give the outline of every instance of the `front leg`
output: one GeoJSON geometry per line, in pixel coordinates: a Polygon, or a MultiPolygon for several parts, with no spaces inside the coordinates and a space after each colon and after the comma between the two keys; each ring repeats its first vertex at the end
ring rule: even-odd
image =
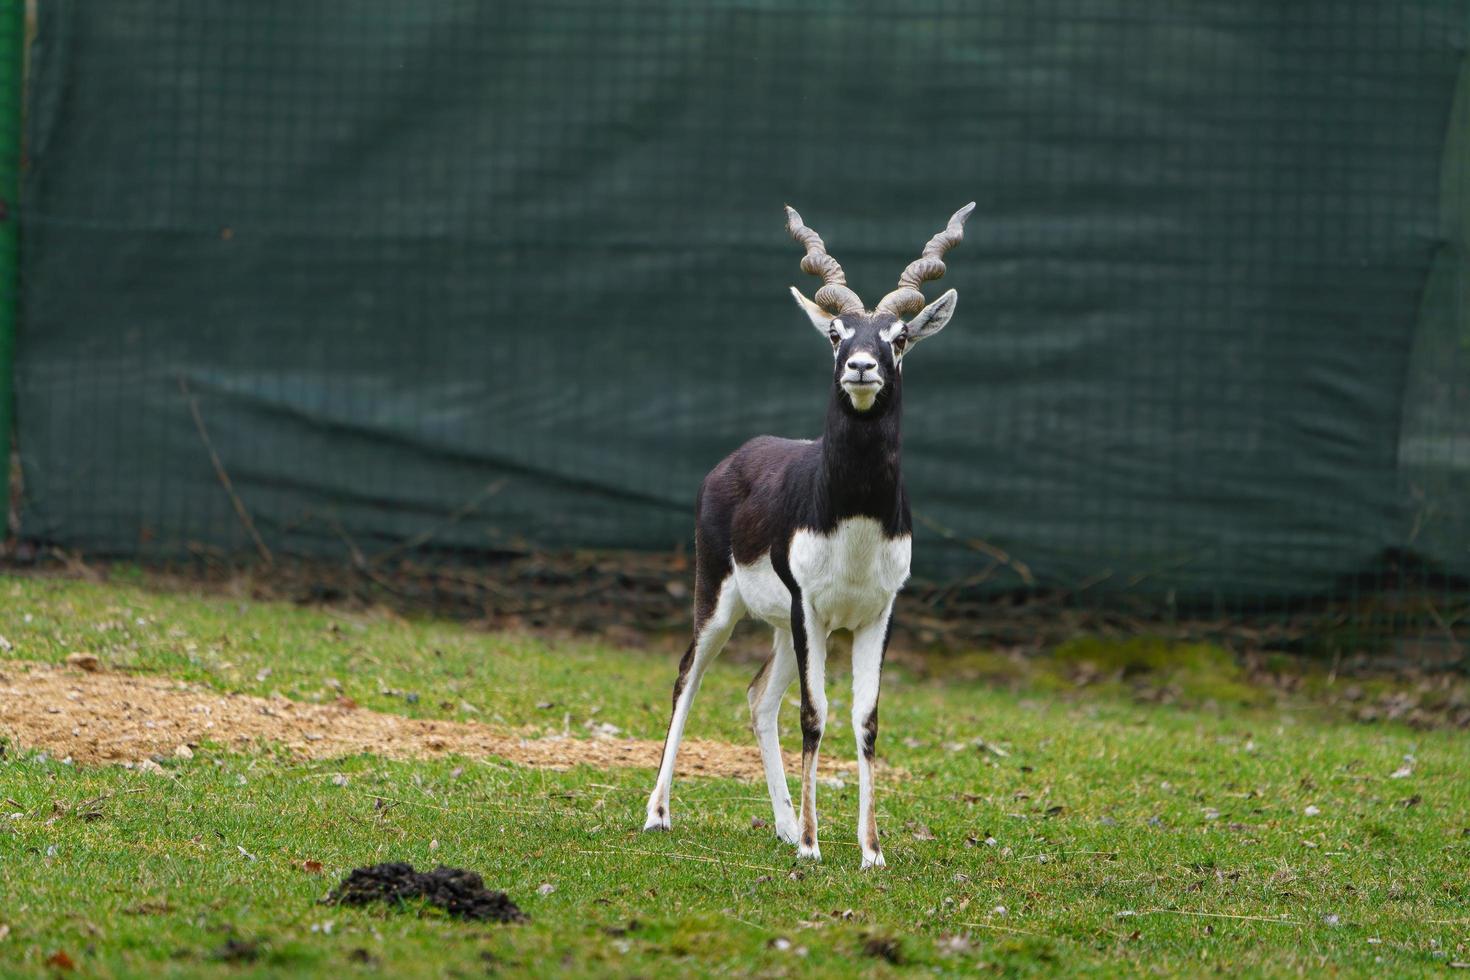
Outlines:
{"type": "Polygon", "coordinates": [[[877,712],[881,672],[891,627],[892,602],[878,621],[855,632],[853,639],[852,676],[853,680],[852,721],[856,741],[859,778],[859,802],[857,826],[857,836],[862,855],[862,868],[883,867],[885,863],[881,850],[876,823],[872,768],[875,755],[878,724],[877,712]]]}
{"type": "Polygon", "coordinates": [[[820,860],[816,803],[816,785],[818,752],[826,721],[827,703],[825,692],[825,664],[827,649],[827,633],[812,609],[798,593],[793,596],[792,633],[795,648],[801,697],[800,723],[803,737],[800,830],[798,857],[820,860]]]}

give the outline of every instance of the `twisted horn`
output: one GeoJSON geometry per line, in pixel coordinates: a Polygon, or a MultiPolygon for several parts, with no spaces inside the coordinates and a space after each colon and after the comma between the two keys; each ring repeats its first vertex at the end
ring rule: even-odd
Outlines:
{"type": "Polygon", "coordinates": [[[825,284],[815,293],[814,301],[818,306],[835,315],[859,312],[863,311],[864,305],[858,295],[845,285],[845,275],[839,263],[827,253],[825,244],[817,233],[805,225],[798,212],[787,204],[786,209],[788,231],[794,239],[807,250],[801,262],[801,269],[808,274],[821,277],[825,284]]]}
{"type": "Polygon", "coordinates": [[[878,305],[875,312],[887,312],[905,320],[920,312],[927,301],[919,288],[922,282],[940,279],[946,271],[943,255],[962,240],[964,222],[975,207],[975,202],[970,202],[951,216],[945,230],[932,237],[923,249],[920,257],[908,265],[899,278],[898,288],[886,295],[878,305]]]}

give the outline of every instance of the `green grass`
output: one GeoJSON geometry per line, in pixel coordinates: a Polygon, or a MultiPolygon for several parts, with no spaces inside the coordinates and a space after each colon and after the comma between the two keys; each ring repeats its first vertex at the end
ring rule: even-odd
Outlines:
{"type": "MultiPolygon", "coordinates": [[[[113,767],[84,768],[9,748],[0,776],[0,974],[47,974],[47,958],[63,950],[87,976],[274,975],[295,971],[434,976],[564,972],[587,975],[939,973],[1251,973],[1442,974],[1450,962],[1470,961],[1470,755],[1464,734],[1340,722],[1309,708],[1285,711],[1216,696],[1207,709],[1137,704],[1125,694],[1005,686],[892,669],[885,676],[880,755],[903,772],[879,783],[886,872],[857,871],[855,785],[821,788],[823,864],[804,864],[751,819],[770,817],[763,786],[729,780],[677,780],[672,834],[639,834],[651,772],[636,770],[549,772],[484,761],[393,762],[367,756],[305,764],[278,754],[237,755],[207,746],[160,777],[113,767]],[[331,908],[316,901],[351,867],[386,860],[470,867],[517,900],[533,918],[523,926],[464,924],[426,912],[331,908]],[[864,951],[886,937],[897,941],[898,965],[864,951]],[[231,938],[248,945],[255,959],[221,959],[231,938]],[[1412,776],[1389,778],[1412,755],[1412,776]]],[[[458,625],[46,578],[0,577],[0,632],[15,648],[5,656],[56,662],[77,649],[98,653],[108,665],[195,680],[218,688],[323,700],[345,694],[370,707],[426,717],[469,717],[534,733],[609,721],[633,736],[661,738],[676,655],[472,631],[458,625]]],[[[743,690],[754,667],[720,661],[710,671],[690,725],[692,736],[747,740],[743,690]]],[[[1150,648],[1127,662],[1155,659],[1181,689],[1232,690],[1239,679],[1208,649],[1175,661],[1150,648]]],[[[842,663],[834,663],[828,756],[852,757],[842,663]]],[[[1109,663],[1107,651],[1077,650],[1059,656],[1109,663]]],[[[783,715],[789,747],[795,711],[783,715]]]]}

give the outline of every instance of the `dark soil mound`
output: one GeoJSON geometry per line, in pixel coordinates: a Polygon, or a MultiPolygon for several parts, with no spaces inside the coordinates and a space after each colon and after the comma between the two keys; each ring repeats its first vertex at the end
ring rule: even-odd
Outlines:
{"type": "Polygon", "coordinates": [[[525,921],[527,917],[505,893],[487,889],[480,875],[468,870],[441,866],[428,873],[417,872],[409,863],[385,863],[355,869],[326,897],[326,903],[362,906],[377,901],[395,904],[414,898],[423,898],[458,918],[480,921],[509,922],[525,921]]]}

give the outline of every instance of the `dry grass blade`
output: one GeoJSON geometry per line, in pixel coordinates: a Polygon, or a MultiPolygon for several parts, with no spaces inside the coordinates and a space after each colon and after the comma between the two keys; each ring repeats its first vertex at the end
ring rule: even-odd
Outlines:
{"type": "Polygon", "coordinates": [[[183,375],[178,376],[178,385],[187,402],[195,426],[208,454],[217,478],[228,496],[241,523],[252,540],[261,559],[268,566],[274,565],[274,558],[258,531],[248,510],[234,488],[228,473],[210,438],[196,399],[183,375]]]}

